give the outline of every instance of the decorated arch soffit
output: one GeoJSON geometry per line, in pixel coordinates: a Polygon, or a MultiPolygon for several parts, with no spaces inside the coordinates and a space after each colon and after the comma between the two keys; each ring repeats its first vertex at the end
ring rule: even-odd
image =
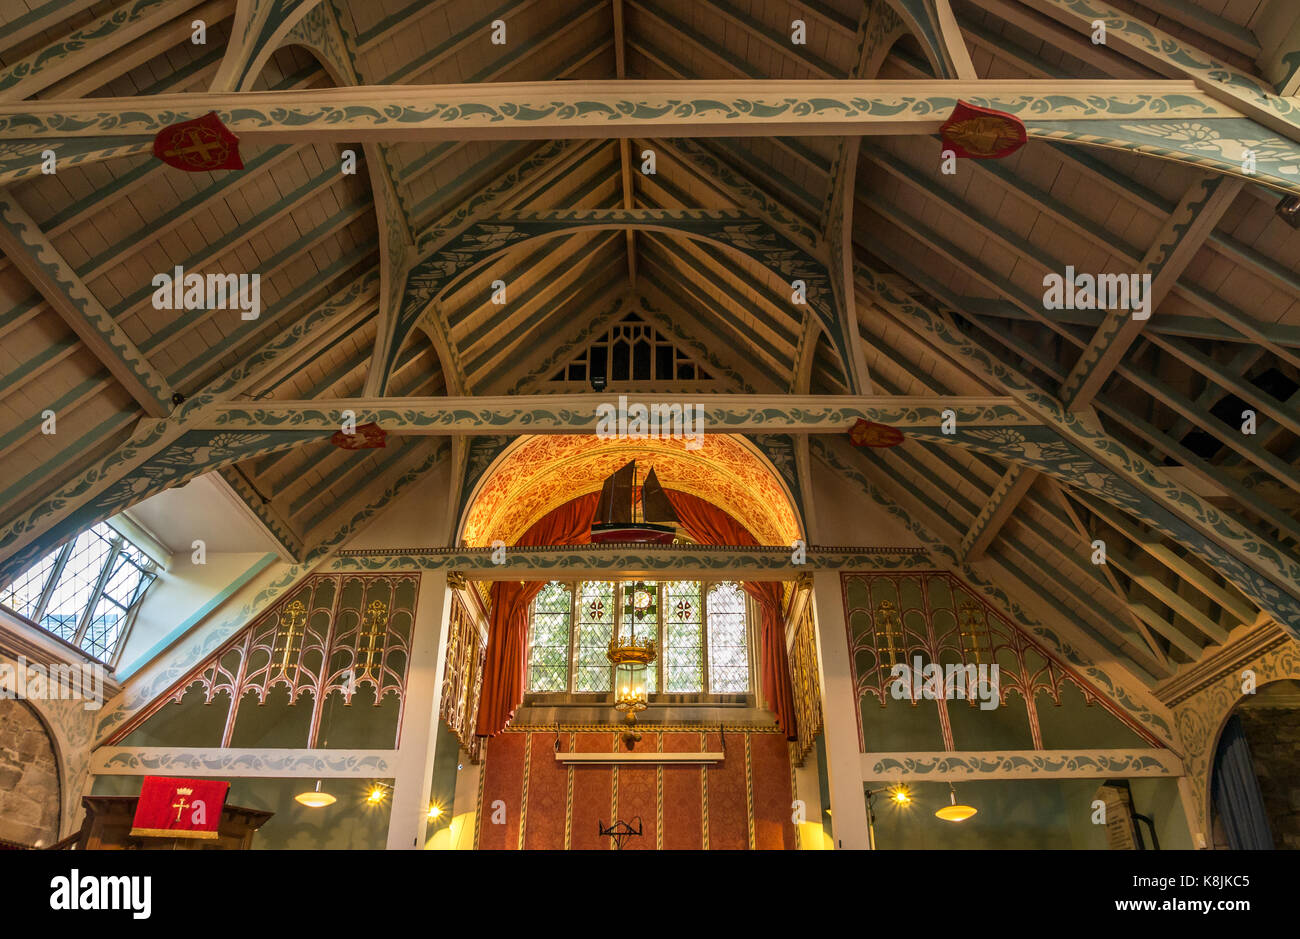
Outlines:
{"type": "Polygon", "coordinates": [[[1271,624],[1254,632],[1169,684],[1161,693],[1173,710],[1178,731],[1184,746],[1184,762],[1203,833],[1209,834],[1212,826],[1211,779],[1214,759],[1220,737],[1228,720],[1240,704],[1272,682],[1300,679],[1300,644],[1275,625],[1271,624]]]}
{"type": "Polygon", "coordinates": [[[752,533],[760,544],[787,545],[802,537],[802,525],[789,487],[765,456],[741,436],[709,434],[698,449],[687,449],[685,440],[674,439],[652,440],[602,439],[591,435],[554,435],[523,436],[501,453],[479,480],[461,520],[458,542],[467,547],[485,547],[497,539],[511,545],[538,519],[573,498],[599,490],[603,480],[632,458],[648,469],[653,466],[664,487],[704,498],[733,516],[752,533]]]}

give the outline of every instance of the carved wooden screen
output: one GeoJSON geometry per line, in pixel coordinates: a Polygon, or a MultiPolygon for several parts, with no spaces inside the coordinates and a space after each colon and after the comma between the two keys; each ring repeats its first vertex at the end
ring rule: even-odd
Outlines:
{"type": "Polygon", "coordinates": [[[482,740],[474,735],[486,653],[486,639],[475,618],[462,601],[460,595],[454,595],[451,606],[443,684],[441,694],[440,716],[456,736],[463,748],[468,752],[472,763],[480,762],[482,740]]]}
{"type": "Polygon", "coordinates": [[[317,575],[309,578],[233,637],[110,738],[109,744],[121,741],[168,707],[178,708],[197,683],[203,691],[203,705],[213,705],[220,696],[228,708],[220,745],[229,747],[242,709],[229,703],[266,704],[271,691],[286,690],[289,707],[305,706],[311,709],[306,738],[296,745],[306,747],[327,746],[321,738],[323,707],[332,694],[348,708],[362,689],[368,689],[365,698],[378,708],[392,694],[399,704],[394,739],[373,742],[379,748],[396,745],[409,661],[419,573],[317,575]]]}
{"type": "Polygon", "coordinates": [[[841,575],[852,667],[859,705],[859,731],[864,751],[903,750],[1049,749],[1061,746],[1050,739],[1045,743],[1044,723],[1049,717],[1054,737],[1062,726],[1086,726],[1100,737],[1092,746],[1158,745],[1158,741],[1055,655],[1029,637],[958,578],[946,571],[847,573],[841,575]],[[974,697],[921,691],[922,683],[909,679],[909,689],[901,697],[894,666],[909,667],[911,676],[933,663],[943,668],[996,668],[996,685],[986,685],[981,692],[998,705],[983,710],[974,697]],[[882,738],[896,744],[903,733],[911,735],[910,746],[882,745],[882,738]]]}
{"type": "Polygon", "coordinates": [[[804,604],[803,610],[794,630],[789,657],[799,739],[794,744],[795,765],[801,765],[823,729],[823,719],[816,645],[811,605],[811,601],[804,604]]]}

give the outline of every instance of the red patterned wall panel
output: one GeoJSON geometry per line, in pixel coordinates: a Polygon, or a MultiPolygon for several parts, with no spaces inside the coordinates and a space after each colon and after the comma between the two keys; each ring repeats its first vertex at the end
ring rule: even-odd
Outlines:
{"type": "MultiPolygon", "coordinates": [[[[748,822],[750,809],[746,791],[745,734],[728,734],[726,739],[727,757],[723,762],[709,766],[707,782],[708,824],[709,849],[717,850],[743,850],[750,847],[748,822]]],[[[713,732],[705,735],[708,741],[705,749],[715,752],[722,750],[723,742],[720,734],[713,732]]]]}
{"type": "MultiPolygon", "coordinates": [[[[524,847],[528,849],[543,849],[563,844],[567,801],[567,769],[555,760],[554,735],[533,734],[525,735],[531,742],[529,769],[527,810],[524,821],[525,829],[524,847]]],[[[569,734],[561,736],[561,747],[567,749],[569,734]]]]}
{"type": "Polygon", "coordinates": [[[491,762],[485,766],[481,802],[479,807],[478,846],[487,850],[516,849],[518,845],[524,775],[524,756],[529,737],[525,735],[503,734],[492,739],[488,745],[491,755],[491,762]],[[493,806],[497,799],[504,803],[504,824],[496,824],[493,820],[495,810],[493,806]]]}
{"type": "MultiPolygon", "coordinates": [[[[665,765],[663,769],[664,785],[664,849],[669,850],[700,850],[703,846],[703,815],[701,785],[702,772],[700,766],[680,765],[665,765]]],[[[683,733],[663,733],[663,748],[664,752],[700,752],[700,734],[696,732],[683,733]]]]}
{"type": "MultiPolygon", "coordinates": [[[[599,836],[599,824],[611,824],[613,789],[612,770],[611,766],[574,766],[572,770],[574,779],[574,796],[571,811],[571,847],[576,850],[609,850],[609,839],[599,836]]],[[[612,731],[597,733],[576,733],[576,752],[610,751],[617,742],[616,735],[612,731]]],[[[549,845],[551,848],[562,848],[563,844],[549,845]]]]}
{"type": "MultiPolygon", "coordinates": [[[[631,823],[634,818],[640,817],[643,834],[639,837],[632,837],[625,843],[625,850],[652,850],[656,848],[656,835],[658,828],[657,783],[657,767],[650,765],[624,764],[617,767],[617,817],[631,823]]],[[[634,745],[634,752],[655,752],[659,734],[645,733],[642,740],[634,745]]]]}
{"type": "Polygon", "coordinates": [[[756,846],[759,850],[791,849],[795,847],[794,832],[791,822],[793,808],[788,743],[777,734],[751,734],[750,739],[756,846]]]}
{"type": "MultiPolygon", "coordinates": [[[[554,759],[556,728],[530,729],[504,732],[490,742],[485,761],[479,847],[489,849],[547,849],[610,850],[610,838],[598,835],[598,825],[641,817],[643,835],[627,840],[627,850],[772,849],[794,849],[795,843],[792,822],[789,750],[782,734],[769,730],[737,729],[726,733],[726,760],[709,766],[634,764],[565,767],[554,759]],[[505,825],[491,824],[492,801],[503,800],[508,814],[505,825]]],[[[718,731],[681,728],[658,732],[644,726],[635,752],[681,752],[720,751],[723,742],[718,731]]],[[[564,751],[609,752],[622,748],[618,730],[562,729],[558,733],[564,751]]]]}

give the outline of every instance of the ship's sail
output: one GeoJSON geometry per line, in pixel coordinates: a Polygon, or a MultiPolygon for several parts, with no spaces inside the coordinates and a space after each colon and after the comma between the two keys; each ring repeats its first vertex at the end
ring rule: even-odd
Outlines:
{"type": "Polygon", "coordinates": [[[653,467],[645,480],[642,490],[642,517],[644,522],[663,524],[675,524],[679,521],[667,496],[659,482],[653,467]]]}
{"type": "Polygon", "coordinates": [[[595,517],[598,523],[632,523],[633,517],[635,459],[625,465],[605,480],[598,503],[595,517]]]}

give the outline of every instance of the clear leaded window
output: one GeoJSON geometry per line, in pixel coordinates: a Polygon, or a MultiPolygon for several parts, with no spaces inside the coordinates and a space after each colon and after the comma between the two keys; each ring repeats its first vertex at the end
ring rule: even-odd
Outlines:
{"type": "Polygon", "coordinates": [[[745,594],[738,583],[726,582],[710,586],[708,591],[707,614],[710,627],[708,638],[709,684],[715,693],[745,693],[749,691],[749,664],[745,594]]]}
{"type": "Polygon", "coordinates": [[[156,566],[140,549],[103,522],[81,533],[77,538],[39,560],[0,591],[1,604],[102,661],[112,664],[143,593],[156,575],[156,566]]]}
{"type": "Polygon", "coordinates": [[[530,625],[528,671],[528,688],[537,691],[558,692],[567,691],[569,644],[572,609],[572,590],[568,585],[554,581],[545,585],[534,601],[530,625]]]}
{"type": "Polygon", "coordinates": [[[613,675],[606,653],[613,634],[656,638],[660,654],[647,674],[647,692],[675,694],[746,694],[751,686],[746,596],[738,582],[704,583],[697,581],[548,583],[534,601],[530,617],[528,691],[536,693],[608,693],[613,675]]]}

